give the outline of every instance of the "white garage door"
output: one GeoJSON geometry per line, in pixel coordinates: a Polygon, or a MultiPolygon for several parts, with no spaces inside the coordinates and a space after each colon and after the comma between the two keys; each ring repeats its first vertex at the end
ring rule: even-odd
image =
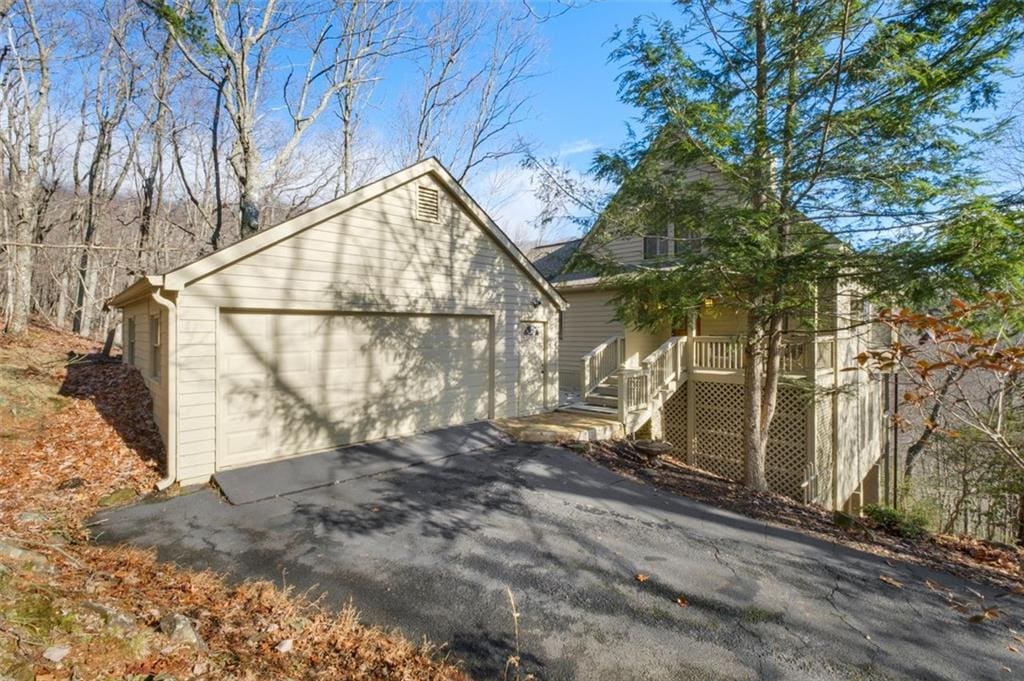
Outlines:
{"type": "Polygon", "coordinates": [[[357,314],[316,314],[223,312],[218,325],[218,442],[217,463],[218,469],[257,463],[352,443],[404,435],[488,418],[492,392],[490,320],[484,317],[357,314]]]}

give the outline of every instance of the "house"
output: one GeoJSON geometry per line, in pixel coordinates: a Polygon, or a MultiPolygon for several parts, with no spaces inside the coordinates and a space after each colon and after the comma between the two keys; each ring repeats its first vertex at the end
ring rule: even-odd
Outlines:
{"type": "MultiPolygon", "coordinates": [[[[710,300],[680,328],[665,328],[655,332],[631,328],[616,320],[611,279],[570,266],[575,253],[598,247],[624,269],[662,261],[675,249],[689,246],[665,228],[642,236],[595,240],[601,221],[582,238],[539,246],[530,251],[529,257],[570,305],[562,314],[559,344],[560,387],[565,409],[582,411],[620,422],[628,434],[645,433],[672,443],[677,456],[695,466],[735,480],[743,479],[743,340],[746,319],[736,311],[710,300]]],[[[782,364],[784,374],[767,454],[767,476],[771,489],[791,497],[833,508],[858,509],[861,505],[879,500],[886,428],[885,385],[862,372],[842,370],[856,365],[856,357],[871,341],[871,325],[846,323],[869,315],[856,291],[843,281],[819,292],[818,315],[845,322],[819,324],[821,331],[787,333],[782,364]]]]}
{"type": "Polygon", "coordinates": [[[168,450],[168,475],[163,484],[203,482],[218,470],[250,465],[361,442],[404,435],[490,418],[531,414],[556,407],[558,395],[558,316],[567,303],[448,172],[435,159],[428,159],[202,258],[161,275],[143,277],[108,302],[123,312],[124,361],[139,368],[152,394],[154,413],[168,450]]]}

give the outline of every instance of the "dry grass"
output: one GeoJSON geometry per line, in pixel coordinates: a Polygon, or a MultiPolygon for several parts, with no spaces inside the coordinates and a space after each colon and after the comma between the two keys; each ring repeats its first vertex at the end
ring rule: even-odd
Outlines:
{"type": "Polygon", "coordinates": [[[188,571],[157,562],[151,552],[125,548],[105,548],[89,545],[84,520],[96,510],[98,501],[116,490],[149,491],[156,479],[162,444],[150,417],[149,397],[137,372],[120,365],[79,359],[68,365],[68,353],[96,352],[92,344],[53,330],[34,328],[27,338],[0,342],[0,453],[0,542],[39,554],[45,562],[40,565],[0,557],[0,678],[71,679],[424,679],[467,679],[466,675],[436,647],[412,644],[396,633],[361,625],[353,607],[335,614],[300,596],[263,582],[232,586],[215,574],[188,571]],[[206,645],[202,649],[172,641],[159,630],[159,619],[169,612],[190,617],[206,645]],[[44,659],[43,652],[58,644],[71,649],[59,664],[44,659]],[[106,620],[99,605],[131,618],[123,627],[106,620]],[[281,653],[276,647],[291,638],[291,651],[281,653]]]}

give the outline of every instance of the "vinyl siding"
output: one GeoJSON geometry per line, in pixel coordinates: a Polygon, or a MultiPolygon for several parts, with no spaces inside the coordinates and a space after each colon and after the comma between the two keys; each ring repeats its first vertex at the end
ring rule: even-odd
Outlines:
{"type": "Polygon", "coordinates": [[[613,320],[614,309],[609,303],[612,294],[607,291],[586,291],[582,292],[564,292],[563,294],[570,307],[563,312],[563,327],[562,336],[559,346],[559,372],[562,391],[579,392],[580,368],[582,356],[611,336],[625,334],[622,323],[613,320]]]}
{"type": "MultiPolygon", "coordinates": [[[[552,320],[558,315],[552,302],[432,175],[425,175],[309,228],[185,286],[178,296],[178,399],[179,477],[183,480],[199,480],[214,472],[216,453],[216,386],[218,370],[217,340],[220,310],[264,310],[372,312],[479,315],[494,319],[493,412],[496,417],[516,415],[518,374],[518,327],[520,319],[552,320]],[[415,214],[417,185],[429,184],[441,191],[440,221],[420,221],[415,214]]],[[[549,407],[555,407],[558,376],[556,324],[550,324],[547,359],[549,407]]]]}
{"type": "MultiPolygon", "coordinates": [[[[122,328],[126,333],[129,319],[134,319],[135,329],[135,356],[133,365],[138,369],[152,397],[154,418],[166,445],[168,416],[167,405],[167,382],[168,368],[167,345],[168,338],[167,309],[147,298],[123,308],[122,328]],[[151,318],[159,314],[161,335],[160,354],[160,370],[158,376],[154,373],[152,363],[151,318]]],[[[128,362],[128,340],[125,336],[122,343],[123,351],[123,361],[128,362]]]]}
{"type": "Polygon", "coordinates": [[[741,335],[745,334],[745,321],[743,316],[739,311],[717,306],[700,314],[700,335],[722,335],[726,336],[741,335]]]}

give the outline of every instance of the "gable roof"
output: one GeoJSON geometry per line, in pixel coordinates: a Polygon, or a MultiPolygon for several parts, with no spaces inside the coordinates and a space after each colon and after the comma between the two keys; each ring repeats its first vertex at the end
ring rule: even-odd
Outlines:
{"type": "Polygon", "coordinates": [[[425,175],[430,175],[445,188],[474,220],[559,309],[566,309],[567,303],[515,244],[440,162],[435,158],[431,157],[278,224],[256,233],[231,245],[160,275],[143,277],[109,300],[107,304],[116,307],[138,298],[154,288],[162,288],[169,291],[179,291],[197,280],[278,243],[335,216],[425,175]]]}
{"type": "Polygon", "coordinates": [[[570,240],[535,246],[527,252],[527,257],[541,274],[549,280],[555,279],[562,271],[569,260],[576,252],[583,239],[578,238],[570,240]]]}

